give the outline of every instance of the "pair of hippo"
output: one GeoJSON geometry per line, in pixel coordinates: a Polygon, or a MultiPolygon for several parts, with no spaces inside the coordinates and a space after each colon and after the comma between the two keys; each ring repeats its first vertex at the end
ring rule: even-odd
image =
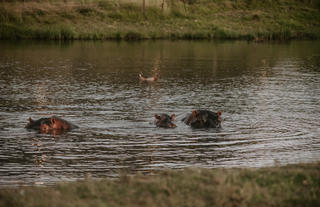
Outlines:
{"type": "MultiPolygon", "coordinates": [[[[193,128],[220,128],[221,126],[222,116],[221,118],[222,113],[220,111],[216,112],[214,112],[207,110],[195,110],[182,119],[182,120],[185,124],[190,126],[193,128]]],[[[159,115],[155,114],[155,118],[156,118],[155,122],[154,122],[157,127],[170,128],[175,128],[176,126],[173,122],[175,118],[175,113],[170,116],[166,114],[163,114],[159,115]]]]}
{"type": "MultiPolygon", "coordinates": [[[[71,130],[79,127],[63,119],[56,116],[52,116],[49,118],[41,118],[37,120],[33,120],[32,118],[29,118],[29,123],[24,127],[27,129],[32,129],[37,130],[43,133],[49,134],[60,134],[71,130]]],[[[220,128],[222,119],[221,117],[222,113],[220,111],[214,112],[207,110],[195,110],[182,119],[182,121],[193,128],[220,128]]],[[[175,113],[170,116],[166,114],[155,114],[155,119],[154,123],[157,127],[168,128],[174,128],[177,126],[173,123],[175,118],[175,113]]]]}

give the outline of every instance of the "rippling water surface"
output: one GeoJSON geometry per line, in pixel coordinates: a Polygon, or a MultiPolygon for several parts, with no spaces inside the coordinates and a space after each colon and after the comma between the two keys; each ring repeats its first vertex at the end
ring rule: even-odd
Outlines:
{"type": "Polygon", "coordinates": [[[46,185],[61,181],[81,179],[88,175],[99,178],[108,177],[116,177],[121,173],[151,173],[157,170],[196,167],[212,168],[221,167],[259,167],[280,164],[320,161],[320,42],[301,42],[256,44],[244,42],[233,42],[145,41],[132,43],[122,42],[74,42],[68,43],[46,42],[0,42],[0,186],[8,186],[42,184],[46,185]],[[24,129],[28,117],[37,118],[57,115],[66,119],[79,126],[80,128],[61,135],[42,134],[24,129]],[[208,109],[214,111],[222,111],[223,121],[221,130],[193,130],[179,121],[194,109],[208,109]],[[153,124],[155,113],[177,114],[176,129],[168,129],[156,128],[153,124]],[[159,81],[155,83],[142,83],[137,79],[140,72],[150,76],[154,73],[159,74],[159,81]]]}

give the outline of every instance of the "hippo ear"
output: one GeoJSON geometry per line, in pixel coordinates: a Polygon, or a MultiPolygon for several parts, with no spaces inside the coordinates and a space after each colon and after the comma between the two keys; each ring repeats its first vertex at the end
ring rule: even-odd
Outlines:
{"type": "Polygon", "coordinates": [[[192,111],[192,116],[196,116],[198,114],[197,110],[193,110],[195,111],[192,111]]]}
{"type": "Polygon", "coordinates": [[[155,114],[154,116],[155,118],[160,120],[161,118],[159,115],[155,114]]]}
{"type": "Polygon", "coordinates": [[[51,124],[54,124],[55,122],[55,118],[52,116],[50,119],[51,124]]]}
{"type": "Polygon", "coordinates": [[[29,128],[32,124],[34,122],[30,116],[28,120],[30,122],[26,124],[24,128],[29,128]]]}
{"type": "Polygon", "coordinates": [[[171,116],[171,121],[175,121],[174,120],[176,116],[177,115],[173,114],[171,116]]]}

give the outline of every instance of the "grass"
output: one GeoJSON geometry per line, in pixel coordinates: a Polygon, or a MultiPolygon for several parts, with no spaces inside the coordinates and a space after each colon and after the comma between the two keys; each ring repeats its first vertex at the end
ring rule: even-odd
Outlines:
{"type": "Polygon", "coordinates": [[[313,164],[308,164],[290,165],[282,167],[259,168],[255,169],[200,169],[168,170],[160,172],[155,175],[150,175],[146,176],[140,175],[132,176],[124,175],[117,179],[108,179],[96,180],[88,179],[81,181],[66,183],[60,183],[54,186],[44,187],[27,187],[0,189],[0,206],[9,206],[13,207],[20,206],[76,206],[80,207],[85,206],[128,206],[132,207],[137,206],[200,206],[302,206],[320,206],[320,163],[313,164]]]}
{"type": "Polygon", "coordinates": [[[180,0],[165,0],[162,7],[162,0],[146,1],[145,15],[142,13],[142,0],[70,0],[66,1],[60,0],[41,0],[35,1],[9,0],[2,0],[0,4],[0,39],[124,39],[128,40],[147,39],[238,39],[261,40],[308,39],[320,39],[320,0],[214,0],[186,0],[186,5],[180,0]]]}

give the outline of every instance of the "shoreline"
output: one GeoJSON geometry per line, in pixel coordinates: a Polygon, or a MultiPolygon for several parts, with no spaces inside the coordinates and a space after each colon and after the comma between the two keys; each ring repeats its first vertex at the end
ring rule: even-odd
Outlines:
{"type": "Polygon", "coordinates": [[[0,206],[107,206],[215,206],[319,206],[320,202],[319,194],[320,192],[320,162],[315,163],[299,164],[291,164],[284,166],[280,166],[257,168],[224,168],[204,169],[200,168],[177,170],[166,170],[160,171],[153,175],[144,175],[140,174],[132,176],[123,174],[117,179],[93,179],[89,178],[73,182],[61,182],[51,186],[40,186],[24,187],[0,189],[0,206]]]}
{"type": "Polygon", "coordinates": [[[144,11],[140,1],[115,0],[111,1],[103,0],[86,0],[79,2],[73,0],[67,1],[57,0],[53,2],[49,0],[40,0],[36,2],[15,0],[8,2],[4,1],[0,2],[0,39],[69,40],[143,40],[147,39],[156,40],[164,39],[169,40],[246,40],[258,42],[273,40],[285,40],[298,39],[307,40],[320,39],[320,5],[316,2],[305,3],[295,0],[246,1],[242,0],[237,1],[225,0],[218,1],[200,0],[189,0],[184,4],[180,1],[167,1],[163,8],[160,0],[156,0],[146,5],[144,11]]]}

